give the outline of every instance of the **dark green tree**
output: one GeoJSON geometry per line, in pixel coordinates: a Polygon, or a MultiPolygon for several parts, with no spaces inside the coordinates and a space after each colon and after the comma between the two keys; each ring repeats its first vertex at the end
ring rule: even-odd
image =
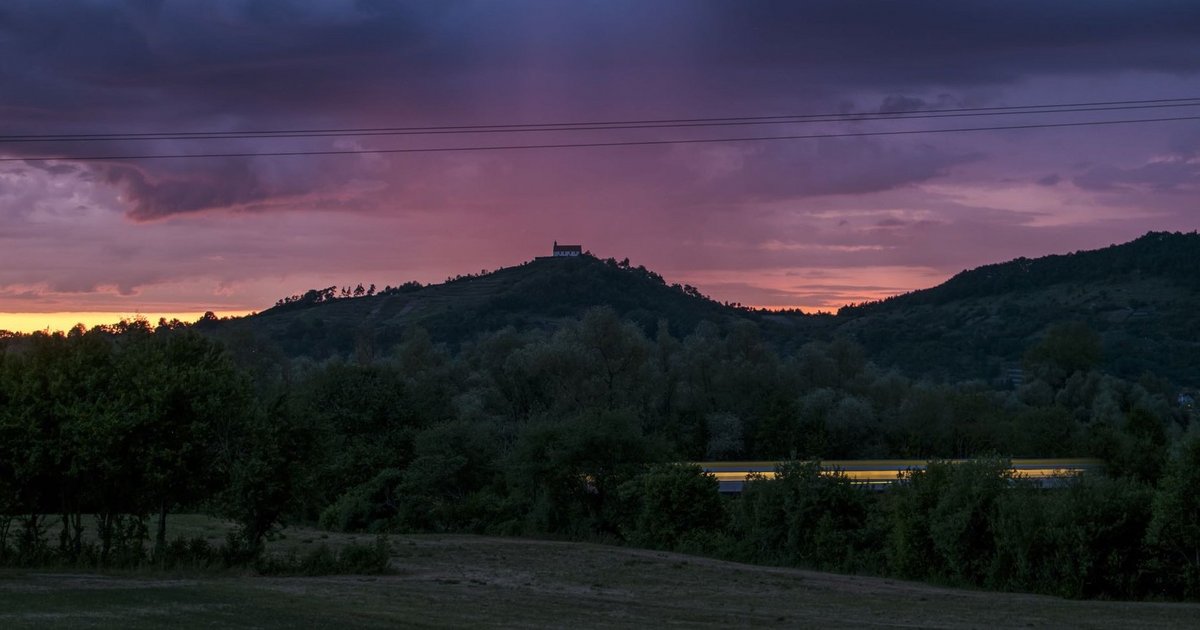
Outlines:
{"type": "Polygon", "coordinates": [[[1047,331],[1044,338],[1027,351],[1025,357],[1025,365],[1030,373],[1056,387],[1060,386],[1074,373],[1087,371],[1098,365],[1102,357],[1101,337],[1084,323],[1075,321],[1053,325],[1047,331]]]}
{"type": "Polygon", "coordinates": [[[621,495],[631,513],[620,530],[622,535],[635,544],[664,549],[674,549],[686,541],[704,545],[703,538],[713,536],[725,527],[727,518],[725,508],[719,495],[719,485],[716,478],[695,465],[665,464],[653,467],[621,487],[621,495]]]}
{"type": "Polygon", "coordinates": [[[735,511],[735,530],[752,558],[761,561],[783,561],[791,564],[828,569],[855,570],[871,563],[866,556],[870,541],[867,527],[871,500],[864,488],[855,486],[841,471],[822,472],[819,461],[789,461],[778,465],[773,478],[758,477],[748,481],[735,511]]]}
{"type": "Polygon", "coordinates": [[[1171,461],[1156,493],[1153,504],[1153,517],[1150,523],[1146,541],[1150,547],[1160,553],[1159,569],[1164,572],[1163,580],[1169,588],[1188,598],[1200,598],[1200,437],[1193,436],[1181,445],[1177,454],[1171,461]]]}
{"type": "Polygon", "coordinates": [[[137,425],[132,428],[139,440],[140,498],[145,510],[157,515],[155,550],[160,553],[166,546],[166,515],[178,506],[193,507],[212,492],[214,482],[212,463],[216,450],[230,448],[230,444],[214,441],[214,435],[229,433],[222,426],[244,422],[252,408],[249,387],[219,344],[191,330],[147,334],[126,340],[117,368],[122,387],[122,394],[137,425]]]}

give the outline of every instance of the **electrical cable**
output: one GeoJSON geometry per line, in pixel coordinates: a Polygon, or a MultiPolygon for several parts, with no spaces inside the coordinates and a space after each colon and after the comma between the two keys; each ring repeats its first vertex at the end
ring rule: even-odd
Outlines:
{"type": "Polygon", "coordinates": [[[413,148],[322,150],[263,152],[196,153],[187,154],[144,154],[114,155],[2,157],[0,162],[29,161],[110,161],[155,159],[217,158],[317,156],[372,154],[390,154],[552,149],[638,146],[818,139],[993,131],[1100,126],[1200,120],[1200,116],[1183,116],[1179,117],[1048,123],[1038,123],[1018,125],[969,127],[912,130],[871,131],[796,135],[674,139],[508,145],[489,145],[446,147],[417,147],[413,148]]]}
{"type": "Polygon", "coordinates": [[[1047,114],[1200,106],[1200,98],[1182,98],[1034,105],[847,113],[804,114],[713,118],[687,118],[567,123],[536,123],[452,126],[344,128],[244,131],[111,133],[91,134],[0,135],[0,143],[221,139],[286,138],[387,135],[462,134],[514,132],[569,131],[777,124],[820,122],[852,122],[882,120],[899,120],[977,116],[1047,114]]]}

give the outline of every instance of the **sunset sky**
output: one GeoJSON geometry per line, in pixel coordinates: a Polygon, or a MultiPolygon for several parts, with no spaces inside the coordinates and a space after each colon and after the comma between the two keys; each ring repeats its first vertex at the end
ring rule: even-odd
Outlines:
{"type": "Polygon", "coordinates": [[[80,157],[463,147],[818,134],[1200,116],[1200,106],[966,118],[526,133],[28,142],[14,136],[414,127],[742,117],[970,108],[1200,97],[1200,3],[1192,1],[1063,2],[925,2],[632,0],[516,2],[260,1],[28,1],[0,3],[0,221],[0,329],[27,330],[115,320],[122,314],[236,313],[267,308],[279,298],[317,286],[441,281],[448,276],[511,265],[549,252],[552,241],[579,243],[599,256],[626,257],[719,299],[773,307],[827,308],[937,284],[958,271],[990,262],[1098,247],[1135,238],[1149,230],[1195,230],[1200,216],[1200,120],[1105,126],[770,141],[482,151],[88,161],[80,157]]]}

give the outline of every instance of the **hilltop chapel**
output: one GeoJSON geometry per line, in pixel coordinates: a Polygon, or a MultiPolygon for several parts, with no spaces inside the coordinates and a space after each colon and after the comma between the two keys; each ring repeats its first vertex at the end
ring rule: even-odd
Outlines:
{"type": "Polygon", "coordinates": [[[560,245],[554,240],[553,251],[553,257],[572,257],[581,255],[582,251],[581,245],[560,245]]]}

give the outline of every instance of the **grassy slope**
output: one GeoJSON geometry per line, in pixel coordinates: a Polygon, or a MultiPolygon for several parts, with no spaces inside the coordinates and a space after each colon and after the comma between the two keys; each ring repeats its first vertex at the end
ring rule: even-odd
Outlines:
{"type": "MultiPolygon", "coordinates": [[[[270,578],[241,575],[130,576],[0,571],[0,628],[131,628],[254,627],[261,628],[336,627],[344,628],[501,626],[506,627],[644,627],[651,626],[714,627],[770,625],[844,627],[1025,628],[1029,627],[1146,628],[1193,627],[1200,614],[1200,605],[1077,601],[1038,596],[958,590],[893,580],[744,565],[674,554],[587,544],[483,537],[422,535],[392,537],[394,575],[270,578]]],[[[355,537],[291,528],[286,540],[273,542],[274,550],[306,548],[323,542],[340,546],[355,537]]],[[[221,528],[194,518],[175,532],[219,536],[221,528]]]]}

